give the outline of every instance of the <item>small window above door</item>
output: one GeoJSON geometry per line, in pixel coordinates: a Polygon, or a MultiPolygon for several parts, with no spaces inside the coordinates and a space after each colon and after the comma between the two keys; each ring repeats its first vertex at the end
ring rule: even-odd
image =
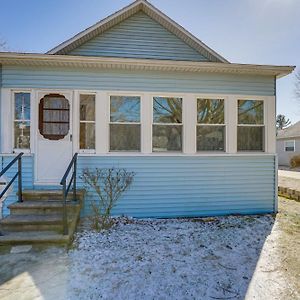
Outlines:
{"type": "Polygon", "coordinates": [[[69,132],[70,126],[70,105],[68,99],[65,98],[65,96],[58,94],[48,94],[41,99],[39,105],[39,131],[42,136],[46,139],[51,140],[60,140],[64,138],[69,132]]]}

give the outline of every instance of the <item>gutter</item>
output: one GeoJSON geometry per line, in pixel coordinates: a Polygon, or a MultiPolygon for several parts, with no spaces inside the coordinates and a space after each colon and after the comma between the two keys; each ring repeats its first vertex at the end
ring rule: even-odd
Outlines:
{"type": "Polygon", "coordinates": [[[283,77],[291,73],[295,68],[295,66],[285,66],[263,65],[244,64],[209,62],[177,61],[165,60],[143,59],[122,58],[108,57],[75,56],[69,55],[33,54],[35,53],[22,53],[0,52],[0,64],[5,65],[38,66],[70,67],[91,68],[127,69],[130,70],[148,70],[186,72],[197,72],[220,73],[247,74],[251,74],[275,76],[279,78],[283,77]]]}

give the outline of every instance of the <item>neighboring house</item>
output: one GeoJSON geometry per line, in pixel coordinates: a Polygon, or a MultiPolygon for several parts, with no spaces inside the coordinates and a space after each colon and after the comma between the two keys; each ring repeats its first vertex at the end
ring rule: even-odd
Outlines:
{"type": "MultiPolygon", "coordinates": [[[[25,152],[23,159],[23,188],[28,189],[44,189],[57,187],[74,153],[78,152],[78,185],[83,186],[79,176],[84,168],[121,167],[136,173],[132,186],[122,197],[113,213],[139,217],[164,217],[264,213],[277,211],[275,103],[276,79],[289,74],[295,68],[288,66],[254,65],[230,63],[194,36],[146,1],[139,0],[83,31],[44,54],[0,53],[1,123],[1,136],[0,161],[3,167],[19,152],[25,152]]],[[[94,195],[87,195],[83,214],[88,214],[94,195]]],[[[16,199],[13,193],[6,201],[6,205],[16,199]]]]}
{"type": "Polygon", "coordinates": [[[280,165],[285,166],[289,166],[291,158],[296,155],[300,155],[300,121],[298,121],[298,122],[282,130],[279,130],[277,134],[277,140],[276,144],[277,144],[278,163],[279,167],[280,165]]]}

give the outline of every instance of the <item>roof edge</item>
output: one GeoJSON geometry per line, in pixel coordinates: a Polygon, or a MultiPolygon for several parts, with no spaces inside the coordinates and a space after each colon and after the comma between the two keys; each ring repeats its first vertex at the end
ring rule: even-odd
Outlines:
{"type": "Polygon", "coordinates": [[[0,64],[5,65],[45,66],[77,67],[92,68],[122,68],[129,69],[150,70],[196,72],[215,72],[232,73],[255,74],[259,74],[273,76],[280,78],[289,74],[295,69],[295,66],[254,65],[252,64],[238,64],[234,63],[226,64],[221,64],[217,62],[197,62],[177,61],[165,60],[143,59],[120,58],[110,57],[93,57],[85,56],[59,55],[44,54],[24,53],[0,52],[0,64]]]}

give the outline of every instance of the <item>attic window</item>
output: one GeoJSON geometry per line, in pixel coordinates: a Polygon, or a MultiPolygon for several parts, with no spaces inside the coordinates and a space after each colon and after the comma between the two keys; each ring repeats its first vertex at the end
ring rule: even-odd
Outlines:
{"type": "Polygon", "coordinates": [[[39,110],[39,131],[41,135],[45,138],[49,140],[60,140],[64,138],[68,134],[70,125],[69,123],[70,119],[70,107],[69,102],[63,95],[57,94],[49,94],[40,99],[39,110]]]}

